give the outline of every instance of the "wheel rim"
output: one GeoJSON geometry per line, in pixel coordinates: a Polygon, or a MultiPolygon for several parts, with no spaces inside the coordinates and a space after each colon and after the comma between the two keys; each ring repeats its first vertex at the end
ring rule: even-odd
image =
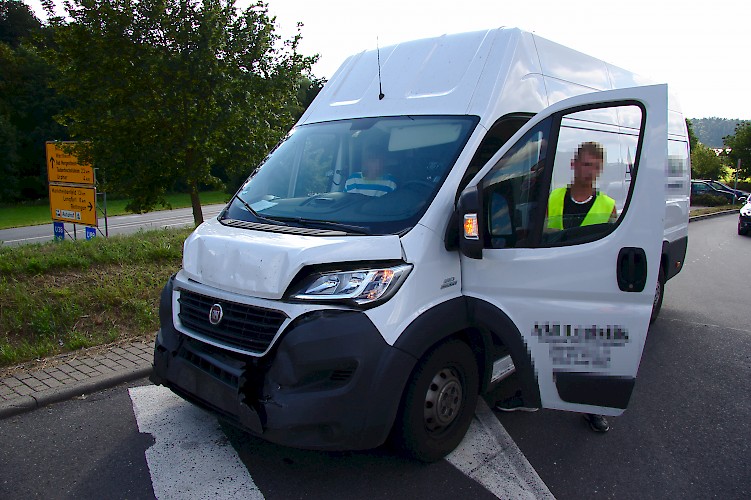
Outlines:
{"type": "Polygon", "coordinates": [[[455,420],[459,413],[462,405],[463,392],[461,380],[454,368],[445,367],[436,374],[429,385],[425,400],[424,411],[424,420],[427,429],[431,431],[438,431],[448,426],[455,420]]]}

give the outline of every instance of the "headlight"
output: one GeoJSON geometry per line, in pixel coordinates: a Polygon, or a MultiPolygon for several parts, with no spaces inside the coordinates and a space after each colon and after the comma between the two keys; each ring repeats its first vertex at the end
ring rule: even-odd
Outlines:
{"type": "Polygon", "coordinates": [[[371,304],[381,301],[385,301],[393,295],[406,278],[413,267],[408,264],[401,264],[390,267],[371,269],[360,269],[349,271],[340,271],[316,273],[303,280],[302,286],[290,295],[292,299],[318,302],[325,301],[334,301],[354,303],[360,305],[371,304]]]}

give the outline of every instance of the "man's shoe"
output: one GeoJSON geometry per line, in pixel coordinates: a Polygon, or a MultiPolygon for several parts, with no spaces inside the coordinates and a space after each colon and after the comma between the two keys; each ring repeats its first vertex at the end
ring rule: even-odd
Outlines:
{"type": "Polygon", "coordinates": [[[508,412],[518,411],[533,412],[538,411],[538,408],[525,407],[523,400],[519,391],[515,395],[500,402],[496,404],[496,408],[501,411],[508,412]]]}
{"type": "Polygon", "coordinates": [[[609,431],[609,425],[607,420],[604,416],[600,415],[592,414],[584,414],[583,417],[587,422],[593,431],[603,433],[609,431]]]}

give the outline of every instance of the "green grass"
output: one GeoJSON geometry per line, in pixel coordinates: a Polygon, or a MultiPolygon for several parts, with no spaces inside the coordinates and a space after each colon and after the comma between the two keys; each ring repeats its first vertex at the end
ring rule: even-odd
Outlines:
{"type": "MultiPolygon", "coordinates": [[[[6,205],[0,206],[0,229],[52,223],[49,204],[48,200],[42,200],[31,203],[26,202],[13,205],[6,205]]],[[[167,195],[166,200],[169,207],[156,207],[157,210],[171,207],[172,209],[191,207],[190,196],[184,193],[167,195]]],[[[226,203],[231,196],[221,191],[210,191],[199,194],[202,205],[226,203]]],[[[107,210],[108,216],[122,215],[132,213],[124,209],[129,200],[115,200],[107,199],[107,210]]],[[[103,204],[102,199],[98,198],[98,210],[102,216],[103,204]]]]}
{"type": "Polygon", "coordinates": [[[690,215],[693,216],[704,215],[731,210],[739,210],[744,204],[737,204],[735,205],[726,205],[711,207],[697,207],[690,210],[690,215]]]}
{"type": "Polygon", "coordinates": [[[87,241],[70,241],[13,247],[0,247],[0,368],[73,350],[129,339],[152,340],[158,327],[158,303],[161,289],[171,274],[179,270],[184,239],[189,235],[190,228],[160,231],[147,231],[128,236],[118,236],[87,241]]]}

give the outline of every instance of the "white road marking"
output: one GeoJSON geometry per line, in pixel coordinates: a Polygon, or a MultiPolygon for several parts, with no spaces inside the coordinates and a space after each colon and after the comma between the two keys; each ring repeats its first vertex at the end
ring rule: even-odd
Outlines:
{"type": "MultiPolygon", "coordinates": [[[[144,386],[129,389],[139,431],[152,434],[156,443],[145,452],[156,497],[160,499],[205,498],[234,498],[264,499],[263,495],[254,483],[250,474],[223,433],[215,417],[180,398],[164,387],[144,386]]],[[[488,406],[480,399],[472,423],[466,436],[457,449],[447,456],[446,460],[463,473],[483,486],[496,497],[504,499],[555,499],[552,494],[488,406]]]]}
{"type": "Polygon", "coordinates": [[[244,499],[264,499],[263,495],[253,481],[244,465],[222,431],[215,417],[183,400],[164,387],[144,386],[129,389],[139,431],[152,434],[156,443],[145,452],[155,495],[159,499],[212,499],[221,498],[244,499]]]}
{"type": "Polygon", "coordinates": [[[499,498],[506,499],[528,499],[555,498],[502,425],[484,401],[480,398],[474,417],[467,434],[459,447],[446,457],[447,461],[468,476],[484,486],[489,491],[499,498]]]}

